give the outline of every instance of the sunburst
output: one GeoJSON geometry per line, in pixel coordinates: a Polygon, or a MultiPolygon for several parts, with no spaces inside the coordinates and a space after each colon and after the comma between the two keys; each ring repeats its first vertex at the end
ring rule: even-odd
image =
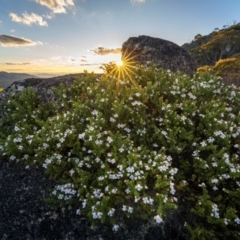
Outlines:
{"type": "Polygon", "coordinates": [[[136,87],[138,88],[138,86],[135,82],[133,78],[137,73],[136,74],[136,70],[139,68],[134,60],[138,55],[134,54],[134,50],[133,50],[130,52],[128,52],[128,50],[122,55],[121,61],[115,62],[111,62],[108,64],[103,64],[103,66],[101,68],[104,70],[105,74],[103,74],[107,77],[111,77],[116,81],[117,91],[118,92],[120,85],[121,81],[127,82],[126,81],[128,80],[136,87]]]}

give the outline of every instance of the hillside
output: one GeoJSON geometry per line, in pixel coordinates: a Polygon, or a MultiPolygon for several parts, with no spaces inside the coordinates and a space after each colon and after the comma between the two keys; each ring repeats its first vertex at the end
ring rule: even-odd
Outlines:
{"type": "Polygon", "coordinates": [[[199,67],[206,65],[215,65],[215,63],[221,59],[224,59],[234,57],[240,58],[240,57],[236,55],[240,53],[240,22],[227,27],[226,26],[222,29],[215,28],[214,31],[207,35],[203,36],[201,34],[197,34],[192,42],[183,44],[182,46],[196,61],[199,67]]]}
{"type": "Polygon", "coordinates": [[[0,87],[2,88],[6,88],[12,84],[13,82],[23,80],[29,78],[39,78],[36,76],[24,73],[10,73],[2,71],[0,73],[0,87]]]}
{"type": "Polygon", "coordinates": [[[214,31],[204,36],[197,34],[192,42],[183,44],[182,46],[191,56],[195,61],[197,65],[199,73],[209,72],[223,78],[225,82],[229,84],[233,83],[238,86],[240,86],[240,27],[240,23],[235,23],[230,26],[225,26],[221,29],[215,28],[214,31]]]}

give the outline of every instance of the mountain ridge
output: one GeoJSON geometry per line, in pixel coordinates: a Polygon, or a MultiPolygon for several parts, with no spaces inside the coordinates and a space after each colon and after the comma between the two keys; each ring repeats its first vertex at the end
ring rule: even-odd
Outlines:
{"type": "Polygon", "coordinates": [[[29,78],[40,78],[37,76],[25,73],[11,73],[4,71],[0,71],[0,87],[2,88],[6,88],[12,84],[13,83],[17,81],[19,81],[29,78]]]}

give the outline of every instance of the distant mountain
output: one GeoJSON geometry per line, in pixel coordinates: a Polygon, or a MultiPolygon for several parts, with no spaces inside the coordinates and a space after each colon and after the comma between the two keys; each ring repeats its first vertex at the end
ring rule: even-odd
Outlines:
{"type": "Polygon", "coordinates": [[[23,80],[29,78],[38,78],[38,77],[33,75],[22,73],[10,73],[2,71],[0,73],[0,88],[6,88],[12,84],[13,82],[23,80]]]}

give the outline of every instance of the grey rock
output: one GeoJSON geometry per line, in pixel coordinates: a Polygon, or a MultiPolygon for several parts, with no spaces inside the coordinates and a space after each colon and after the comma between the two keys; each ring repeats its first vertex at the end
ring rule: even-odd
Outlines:
{"type": "Polygon", "coordinates": [[[157,67],[161,68],[175,72],[182,72],[188,75],[193,75],[196,71],[196,64],[189,54],[182,48],[176,44],[172,42],[158,38],[143,35],[138,37],[130,37],[127,41],[123,43],[122,48],[122,60],[125,60],[142,65],[147,66],[154,63],[157,67]]]}

